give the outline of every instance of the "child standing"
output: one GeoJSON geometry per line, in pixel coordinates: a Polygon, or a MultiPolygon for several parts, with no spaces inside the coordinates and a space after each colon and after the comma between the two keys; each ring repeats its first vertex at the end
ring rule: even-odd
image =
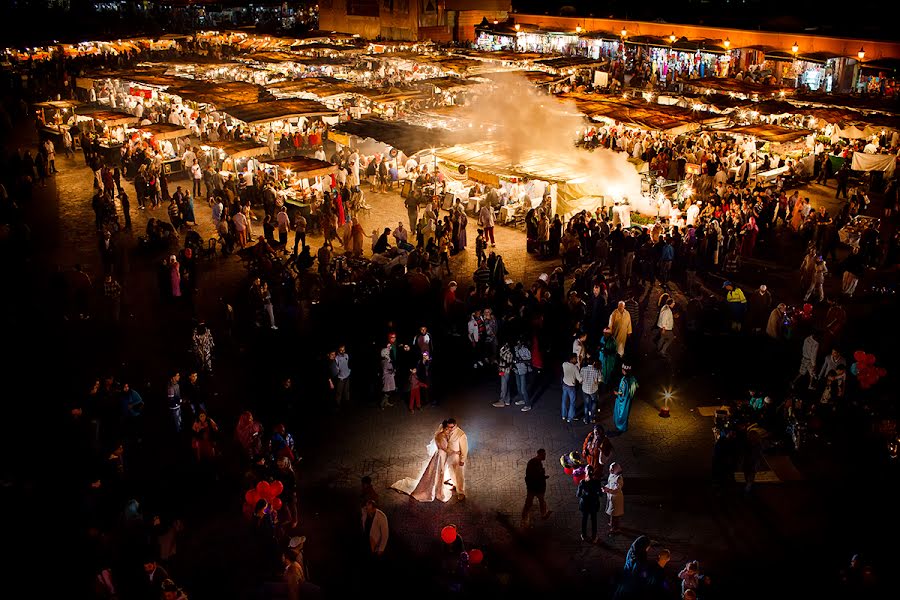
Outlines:
{"type": "Polygon", "coordinates": [[[409,377],[410,389],[409,410],[410,414],[414,413],[414,410],[421,410],[421,388],[424,384],[418,379],[417,368],[411,368],[409,377]]]}
{"type": "Polygon", "coordinates": [[[487,258],[485,253],[487,245],[484,236],[484,229],[477,229],[477,236],[475,241],[476,257],[476,264],[481,264],[481,261],[487,258]]]}

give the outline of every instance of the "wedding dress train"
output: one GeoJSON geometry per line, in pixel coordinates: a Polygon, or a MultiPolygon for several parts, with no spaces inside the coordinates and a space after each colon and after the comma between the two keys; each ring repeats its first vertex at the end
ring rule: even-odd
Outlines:
{"type": "Polygon", "coordinates": [[[392,488],[409,495],[420,502],[430,502],[436,500],[447,503],[453,495],[452,486],[445,483],[447,479],[447,438],[443,431],[439,431],[427,448],[433,453],[419,479],[405,478],[393,484],[392,488]]]}

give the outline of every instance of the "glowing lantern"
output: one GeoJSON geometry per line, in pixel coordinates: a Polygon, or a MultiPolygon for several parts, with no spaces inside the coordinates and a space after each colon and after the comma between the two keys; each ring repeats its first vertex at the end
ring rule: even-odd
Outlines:
{"type": "Polygon", "coordinates": [[[469,552],[469,563],[472,565],[478,565],[483,561],[484,555],[482,551],[478,549],[474,549],[469,552]]]}

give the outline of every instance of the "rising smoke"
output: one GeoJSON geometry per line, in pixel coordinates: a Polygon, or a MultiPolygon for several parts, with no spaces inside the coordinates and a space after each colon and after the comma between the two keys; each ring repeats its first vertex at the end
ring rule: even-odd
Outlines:
{"type": "Polygon", "coordinates": [[[479,96],[468,106],[467,118],[483,130],[490,139],[500,142],[506,147],[512,165],[517,165],[536,156],[545,157],[572,173],[572,178],[588,174],[586,181],[580,182],[594,194],[616,199],[627,197],[633,206],[641,203],[640,178],[625,154],[599,148],[593,151],[582,150],[574,146],[577,131],[586,127],[585,117],[577,111],[573,102],[560,100],[537,90],[523,75],[513,72],[494,78],[495,84],[490,90],[479,96]]]}

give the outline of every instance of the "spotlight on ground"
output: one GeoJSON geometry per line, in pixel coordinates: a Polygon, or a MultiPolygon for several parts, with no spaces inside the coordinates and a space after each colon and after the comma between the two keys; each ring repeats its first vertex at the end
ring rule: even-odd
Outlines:
{"type": "Polygon", "coordinates": [[[668,418],[670,414],[669,402],[674,398],[674,392],[672,388],[663,388],[662,395],[664,401],[664,405],[660,408],[659,415],[662,418],[668,418]]]}

